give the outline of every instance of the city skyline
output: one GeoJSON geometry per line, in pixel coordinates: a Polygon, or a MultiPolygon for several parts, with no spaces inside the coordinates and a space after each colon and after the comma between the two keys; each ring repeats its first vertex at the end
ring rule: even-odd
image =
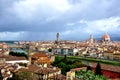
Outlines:
{"type": "Polygon", "coordinates": [[[93,34],[95,38],[99,39],[100,38],[107,32],[110,36],[112,40],[120,40],[119,34],[120,28],[120,15],[119,13],[120,9],[119,1],[117,0],[100,0],[102,1],[95,0],[91,0],[87,1],[83,0],[11,0],[13,1],[5,0],[0,0],[1,5],[0,6],[0,40],[55,40],[56,38],[56,33],[60,33],[60,39],[65,40],[85,40],[89,38],[90,34],[93,34]]]}

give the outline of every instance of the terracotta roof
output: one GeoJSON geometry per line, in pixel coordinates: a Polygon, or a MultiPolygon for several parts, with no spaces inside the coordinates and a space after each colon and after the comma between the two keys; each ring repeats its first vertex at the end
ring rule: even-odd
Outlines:
{"type": "Polygon", "coordinates": [[[111,80],[120,80],[120,78],[115,78],[117,79],[108,79],[111,80]]]}
{"type": "MultiPolygon", "coordinates": [[[[106,64],[102,64],[101,62],[100,66],[101,64],[101,69],[104,70],[116,72],[120,73],[120,66],[115,66],[106,64]]],[[[96,68],[97,63],[95,63],[91,62],[90,65],[91,67],[96,68]]]]}
{"type": "Polygon", "coordinates": [[[2,54],[0,54],[0,58],[7,58],[7,56],[2,54]]]}
{"type": "Polygon", "coordinates": [[[113,53],[115,51],[109,51],[111,50],[107,51],[109,50],[103,52],[106,53],[113,53]]]}
{"type": "Polygon", "coordinates": [[[27,71],[34,72],[40,69],[41,68],[35,65],[29,65],[29,66],[25,68],[21,68],[20,71],[27,71]]]}
{"type": "Polygon", "coordinates": [[[57,69],[51,68],[42,68],[35,65],[31,65],[26,68],[23,68],[19,70],[22,71],[27,71],[32,72],[38,74],[46,74],[55,72],[60,70],[60,68],[55,68],[57,69]]]}
{"type": "Polygon", "coordinates": [[[59,80],[66,80],[66,76],[61,74],[60,74],[53,76],[49,77],[49,79],[53,79],[54,80],[54,79],[59,80]]]}
{"type": "Polygon", "coordinates": [[[82,67],[80,68],[75,68],[70,70],[73,71],[78,71],[82,69],[85,69],[86,71],[87,67],[82,67]]]}
{"type": "Polygon", "coordinates": [[[106,40],[110,40],[110,37],[107,33],[103,35],[102,39],[106,40]]]}
{"type": "Polygon", "coordinates": [[[83,50],[79,50],[79,52],[83,52],[87,50],[85,49],[81,49],[83,50]]]}
{"type": "Polygon", "coordinates": [[[46,57],[48,56],[44,53],[36,53],[31,56],[34,58],[42,57],[46,57]]]}
{"type": "Polygon", "coordinates": [[[42,64],[50,62],[50,60],[48,59],[44,60],[38,60],[34,63],[41,64],[42,64]]]}
{"type": "Polygon", "coordinates": [[[60,68],[55,68],[57,69],[51,68],[41,68],[38,70],[34,72],[37,74],[46,74],[56,72],[60,70],[60,68]]]}
{"type": "Polygon", "coordinates": [[[10,61],[21,60],[26,60],[26,58],[24,57],[20,57],[12,56],[8,56],[6,59],[6,61],[10,61]]]}
{"type": "Polygon", "coordinates": [[[4,72],[3,74],[2,72],[2,76],[3,78],[8,77],[11,75],[9,74],[8,74],[4,72]]]}
{"type": "Polygon", "coordinates": [[[1,55],[0,58],[5,58],[7,60],[5,61],[9,61],[20,60],[26,60],[26,58],[24,57],[19,57],[8,55],[1,55]]]}

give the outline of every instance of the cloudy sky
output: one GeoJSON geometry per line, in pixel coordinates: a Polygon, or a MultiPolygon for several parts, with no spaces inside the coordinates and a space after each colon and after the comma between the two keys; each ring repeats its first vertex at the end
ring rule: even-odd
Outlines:
{"type": "Polygon", "coordinates": [[[101,38],[102,35],[107,32],[111,37],[116,39],[120,38],[120,12],[120,0],[0,0],[0,40],[55,40],[56,34],[58,31],[60,34],[60,39],[63,40],[84,40],[88,38],[90,34],[93,34],[95,38],[101,38]]]}

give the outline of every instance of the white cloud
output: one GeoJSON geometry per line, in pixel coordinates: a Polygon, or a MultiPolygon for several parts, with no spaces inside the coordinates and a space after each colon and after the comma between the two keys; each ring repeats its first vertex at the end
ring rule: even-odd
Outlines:
{"type": "Polygon", "coordinates": [[[109,17],[111,18],[107,18],[96,20],[92,20],[90,21],[86,20],[82,20],[71,23],[69,23],[65,24],[69,27],[70,26],[74,26],[74,28],[77,28],[75,30],[81,29],[80,28],[82,29],[83,32],[90,33],[94,33],[92,34],[96,33],[107,32],[111,32],[112,33],[113,32],[120,31],[120,17],[109,17]],[[81,28],[81,25],[84,27],[81,28]]]}
{"type": "Polygon", "coordinates": [[[111,18],[107,18],[93,21],[86,21],[87,27],[84,28],[85,32],[90,33],[97,34],[98,33],[105,32],[103,33],[107,32],[114,33],[112,32],[120,31],[120,17],[109,17],[111,18]]]}
{"type": "Polygon", "coordinates": [[[20,40],[18,39],[22,38],[23,35],[27,33],[24,32],[2,32],[0,33],[1,37],[0,35],[0,40],[20,40]]]}
{"type": "Polygon", "coordinates": [[[74,23],[68,23],[65,25],[70,26],[72,26],[76,24],[74,23]]]}
{"type": "Polygon", "coordinates": [[[76,36],[77,39],[79,37],[80,39],[80,35],[83,39],[84,38],[85,40],[86,36],[88,36],[91,34],[96,35],[101,35],[101,36],[105,33],[107,32],[111,34],[118,33],[119,33],[120,29],[120,17],[109,17],[111,18],[106,18],[102,19],[89,21],[90,20],[82,20],[70,23],[67,23],[66,25],[68,28],[69,29],[61,34],[64,36],[74,36],[72,37],[76,36]],[[72,30],[71,28],[72,26],[72,30]],[[79,36],[77,36],[78,34],[79,36]],[[85,36],[83,35],[87,35],[85,36]]]}
{"type": "Polygon", "coordinates": [[[14,2],[13,6],[10,8],[9,7],[9,11],[13,10],[11,11],[19,18],[24,21],[34,20],[36,19],[43,20],[50,19],[48,20],[53,20],[53,16],[58,16],[62,14],[71,8],[72,5],[70,4],[69,3],[67,0],[19,0],[21,1],[14,2]]]}

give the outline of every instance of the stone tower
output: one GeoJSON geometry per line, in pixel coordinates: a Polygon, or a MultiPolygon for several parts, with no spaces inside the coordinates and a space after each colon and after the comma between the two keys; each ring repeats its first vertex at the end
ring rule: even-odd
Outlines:
{"type": "Polygon", "coordinates": [[[93,35],[90,35],[90,44],[94,44],[92,43],[94,42],[93,35]]]}
{"type": "Polygon", "coordinates": [[[30,45],[28,44],[26,44],[26,47],[28,54],[27,53],[29,63],[27,64],[30,65],[31,65],[31,60],[30,49],[30,45]]]}
{"type": "Polygon", "coordinates": [[[58,43],[59,39],[59,33],[57,33],[56,36],[56,40],[58,43]]]}

